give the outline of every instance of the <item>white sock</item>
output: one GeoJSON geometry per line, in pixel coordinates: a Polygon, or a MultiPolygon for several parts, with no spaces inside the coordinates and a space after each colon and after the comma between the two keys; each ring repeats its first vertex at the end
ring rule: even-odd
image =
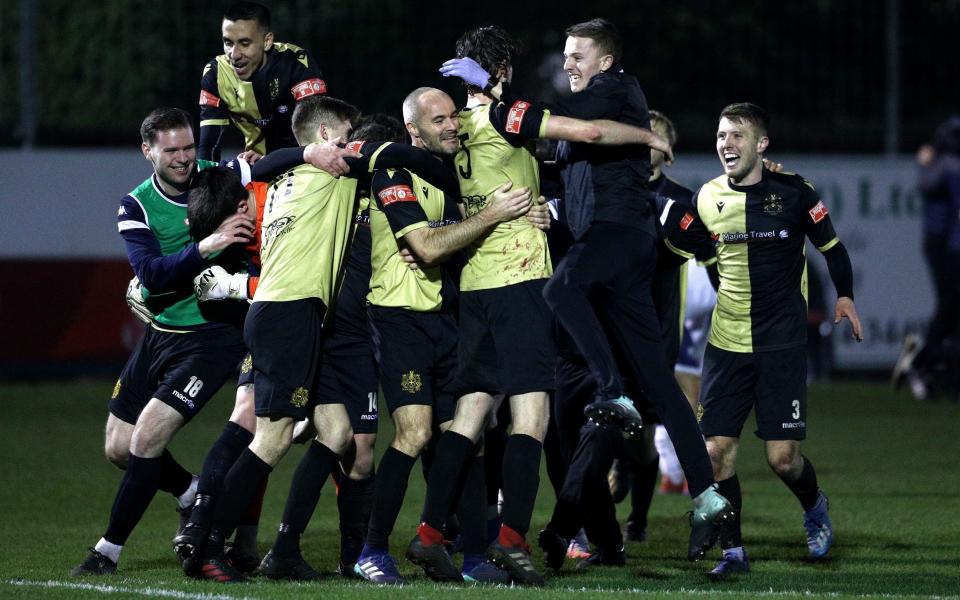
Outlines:
{"type": "Polygon", "coordinates": [[[101,538],[94,548],[99,553],[107,557],[115,563],[118,563],[123,546],[111,543],[103,538],[101,538]]]}
{"type": "Polygon", "coordinates": [[[190,484],[185,492],[178,497],[177,500],[180,508],[185,509],[192,506],[195,502],[199,478],[197,475],[193,475],[190,484]]]}
{"type": "Polygon", "coordinates": [[[659,468],[662,475],[670,480],[673,484],[678,485],[684,481],[684,474],[672,443],[663,425],[657,425],[655,436],[655,446],[659,454],[659,468]]]}

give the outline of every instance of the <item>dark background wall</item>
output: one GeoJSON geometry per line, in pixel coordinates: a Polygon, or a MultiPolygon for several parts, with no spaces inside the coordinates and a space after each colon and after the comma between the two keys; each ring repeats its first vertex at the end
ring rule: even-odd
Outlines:
{"type": "MultiPolygon", "coordinates": [[[[529,52],[515,65],[524,90],[545,98],[566,86],[564,79],[556,80],[566,25],[598,15],[614,20],[625,38],[625,66],[640,77],[650,104],[672,114],[682,133],[680,151],[702,151],[692,140],[710,140],[719,110],[728,102],[750,99],[767,107],[773,113],[776,150],[794,152],[884,152],[885,111],[892,88],[897,100],[898,151],[910,151],[923,141],[935,124],[960,107],[960,88],[956,74],[960,5],[959,0],[796,0],[773,2],[766,0],[689,1],[609,0],[594,3],[501,1],[472,2],[348,0],[265,2],[272,9],[277,40],[295,42],[313,51],[327,79],[331,93],[352,101],[366,111],[397,112],[402,96],[418,85],[442,86],[460,97],[458,87],[440,79],[435,70],[452,52],[455,40],[465,29],[480,24],[501,24],[526,43],[529,52]],[[899,81],[888,87],[889,60],[899,61],[899,81]],[[899,31],[891,38],[889,23],[899,31]],[[893,6],[894,20],[886,19],[893,6]]],[[[178,105],[198,114],[197,103],[201,67],[221,50],[219,24],[226,2],[115,0],[81,3],[71,0],[36,0],[34,8],[37,143],[41,145],[136,144],[139,120],[156,105],[178,105]]],[[[22,142],[20,87],[22,1],[2,0],[0,22],[0,146],[22,142]]]]}

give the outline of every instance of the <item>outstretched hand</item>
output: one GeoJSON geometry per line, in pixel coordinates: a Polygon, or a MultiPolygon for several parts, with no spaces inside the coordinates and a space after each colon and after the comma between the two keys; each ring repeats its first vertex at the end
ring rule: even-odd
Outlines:
{"type": "Polygon", "coordinates": [[[473,86],[483,89],[487,84],[490,78],[490,74],[480,66],[477,62],[470,58],[466,57],[462,58],[456,58],[446,61],[439,69],[440,73],[445,77],[458,77],[466,83],[473,86]]]}

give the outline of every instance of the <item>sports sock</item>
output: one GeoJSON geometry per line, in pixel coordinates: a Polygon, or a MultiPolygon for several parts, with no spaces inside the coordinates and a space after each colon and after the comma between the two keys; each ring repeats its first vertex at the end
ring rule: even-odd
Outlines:
{"type": "Polygon", "coordinates": [[[721,525],[719,542],[722,549],[742,547],[741,517],[742,503],[742,494],[738,477],[735,473],[732,477],[718,482],[718,493],[726,498],[730,502],[734,512],[732,517],[721,525]]]}
{"type": "Polygon", "coordinates": [[[158,489],[178,497],[184,494],[192,484],[193,475],[181,465],[176,460],[168,450],[164,450],[160,458],[161,464],[161,468],[158,483],[158,489]]]}
{"type": "Polygon", "coordinates": [[[115,563],[118,563],[123,546],[108,542],[105,538],[101,538],[94,547],[96,551],[110,559],[115,563]]]}
{"type": "Polygon", "coordinates": [[[460,523],[460,532],[464,554],[477,554],[482,556],[488,544],[486,529],[487,522],[486,515],[484,456],[468,457],[457,507],[457,516],[460,523]]]}
{"type": "Polygon", "coordinates": [[[184,492],[177,497],[177,501],[180,509],[185,509],[195,504],[196,497],[199,480],[199,476],[192,476],[190,484],[184,492]]]}
{"type": "Polygon", "coordinates": [[[223,491],[224,478],[242,451],[249,445],[253,438],[253,434],[235,423],[228,421],[217,440],[213,444],[205,457],[197,489],[197,498],[190,521],[201,526],[209,526],[215,500],[223,491]]]}
{"type": "Polygon", "coordinates": [[[374,497],[366,543],[366,547],[371,550],[381,552],[389,552],[389,539],[402,506],[406,491],[410,473],[417,459],[389,446],[381,459],[376,480],[374,497]]]}
{"type": "Polygon", "coordinates": [[[539,485],[539,473],[541,450],[542,444],[532,437],[520,433],[508,436],[503,459],[503,524],[523,536],[528,531],[539,485]]]}
{"type": "Polygon", "coordinates": [[[207,558],[220,556],[223,552],[222,541],[232,534],[246,508],[264,480],[270,475],[272,467],[246,447],[241,453],[224,478],[223,492],[217,502],[214,512],[213,527],[216,531],[211,532],[210,540],[220,543],[208,543],[204,554],[207,558]]]}
{"type": "Polygon", "coordinates": [[[293,476],[282,519],[273,548],[276,557],[292,557],[300,554],[299,539],[306,528],[319,500],[323,486],[332,469],[338,465],[339,456],[322,443],[313,439],[298,465],[293,476]]]}
{"type": "Polygon", "coordinates": [[[646,529],[647,525],[647,517],[656,486],[657,476],[659,472],[658,460],[652,460],[645,465],[641,465],[634,471],[631,483],[631,512],[629,520],[633,523],[635,528],[646,529]]]}
{"type": "Polygon", "coordinates": [[[800,474],[795,480],[791,481],[783,477],[780,478],[794,494],[800,502],[805,512],[811,510],[816,503],[819,492],[818,482],[815,470],[811,462],[805,456],[801,456],[804,463],[800,474]]]}
{"type": "Polygon", "coordinates": [[[258,527],[263,505],[265,494],[269,478],[262,481],[260,486],[248,505],[238,524],[238,527],[252,527],[255,529],[258,527]]]}
{"type": "Polygon", "coordinates": [[[128,465],[114,501],[107,530],[103,537],[111,543],[122,546],[142,517],[157,491],[162,467],[161,457],[151,458],[141,458],[130,453],[128,460],[128,465]]]}
{"type": "Polygon", "coordinates": [[[341,538],[340,549],[340,562],[347,565],[357,562],[366,537],[374,499],[375,483],[375,475],[359,480],[352,479],[345,475],[341,474],[339,491],[337,498],[341,538]]]}
{"type": "Polygon", "coordinates": [[[443,432],[437,445],[434,462],[431,468],[431,478],[427,488],[423,512],[421,520],[437,530],[442,530],[445,519],[454,505],[458,484],[462,482],[462,475],[468,454],[474,445],[469,438],[452,431],[443,432]]]}
{"type": "Polygon", "coordinates": [[[666,429],[663,425],[657,424],[655,434],[655,446],[659,456],[659,470],[669,481],[675,485],[681,484],[684,479],[684,474],[672,442],[667,433],[666,429]]]}
{"type": "Polygon", "coordinates": [[[462,572],[467,573],[483,562],[485,559],[484,553],[469,553],[465,551],[463,559],[462,572]]]}

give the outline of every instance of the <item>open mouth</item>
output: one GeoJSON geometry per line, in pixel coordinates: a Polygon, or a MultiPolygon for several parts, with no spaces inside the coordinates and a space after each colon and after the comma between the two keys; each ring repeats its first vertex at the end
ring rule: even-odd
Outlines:
{"type": "Polygon", "coordinates": [[[739,164],[740,156],[737,154],[730,152],[724,152],[723,157],[724,165],[729,169],[735,168],[739,164]]]}
{"type": "Polygon", "coordinates": [[[579,82],[581,80],[581,76],[576,74],[568,74],[569,79],[571,84],[575,84],[579,82]]]}

